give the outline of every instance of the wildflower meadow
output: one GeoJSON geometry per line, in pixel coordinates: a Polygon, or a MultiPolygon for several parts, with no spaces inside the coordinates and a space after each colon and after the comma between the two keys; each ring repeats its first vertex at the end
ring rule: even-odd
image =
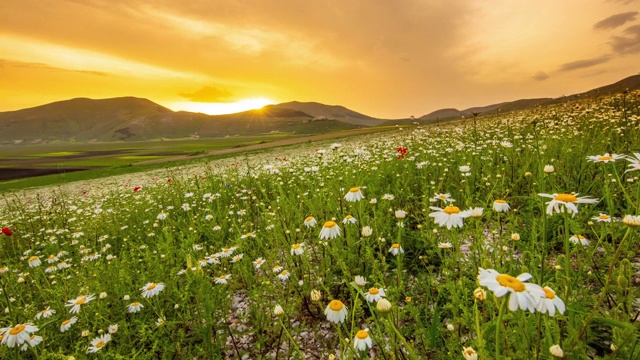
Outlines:
{"type": "Polygon", "coordinates": [[[626,94],[420,126],[412,126],[330,142],[310,143],[191,166],[3,194],[0,207],[0,359],[212,359],[230,358],[253,359],[639,359],[640,272],[640,96],[626,94]]]}

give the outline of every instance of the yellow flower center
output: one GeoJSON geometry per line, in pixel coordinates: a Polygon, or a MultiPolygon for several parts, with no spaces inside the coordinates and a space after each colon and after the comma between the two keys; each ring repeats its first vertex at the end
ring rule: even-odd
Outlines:
{"type": "Polygon", "coordinates": [[[351,187],[349,191],[353,193],[358,192],[360,191],[359,187],[351,187]]]}
{"type": "Polygon", "coordinates": [[[379,293],[379,289],[377,288],[370,288],[368,292],[369,292],[369,294],[373,295],[377,295],[379,293]]]}
{"type": "Polygon", "coordinates": [[[82,297],[76,300],[75,305],[81,305],[87,302],[86,297],[82,297]]]}
{"type": "Polygon", "coordinates": [[[613,157],[611,156],[600,156],[599,155],[598,160],[603,161],[608,161],[613,160],[613,157]]]}
{"type": "Polygon", "coordinates": [[[258,260],[257,259],[256,264],[261,264],[265,261],[263,260],[258,260]]]}
{"type": "Polygon", "coordinates": [[[250,232],[245,235],[248,237],[250,237],[254,235],[252,234],[254,233],[250,232]]]}
{"type": "Polygon", "coordinates": [[[444,212],[450,215],[452,214],[456,214],[460,213],[460,209],[458,207],[451,205],[449,205],[443,209],[443,213],[444,212]]]}
{"type": "Polygon", "coordinates": [[[518,292],[521,292],[525,290],[525,287],[524,283],[516,278],[509,275],[503,274],[499,274],[496,278],[500,285],[505,286],[503,287],[508,287],[518,292]]]}
{"type": "Polygon", "coordinates": [[[443,200],[446,199],[446,195],[439,195],[439,198],[443,200]]]}
{"type": "Polygon", "coordinates": [[[600,214],[599,217],[599,219],[605,220],[609,218],[609,216],[604,214],[600,214]]]}
{"type": "Polygon", "coordinates": [[[364,340],[369,337],[368,333],[364,330],[359,330],[356,335],[356,337],[360,340],[364,340]]]}
{"type": "Polygon", "coordinates": [[[578,239],[584,239],[585,237],[581,235],[573,235],[578,239]]]}
{"type": "Polygon", "coordinates": [[[467,349],[465,352],[466,354],[470,356],[475,354],[475,351],[472,349],[467,349]]]}
{"type": "Polygon", "coordinates": [[[101,348],[106,344],[105,341],[102,340],[98,342],[95,346],[97,348],[101,348]]]}
{"type": "Polygon", "coordinates": [[[336,223],[333,221],[327,221],[324,225],[325,228],[332,228],[336,226],[336,223]]]}
{"type": "Polygon", "coordinates": [[[293,250],[294,248],[294,250],[299,248],[301,247],[301,243],[297,243],[293,245],[292,248],[293,250]]]}
{"type": "Polygon", "coordinates": [[[225,280],[227,276],[226,275],[222,275],[218,277],[220,278],[218,279],[225,280]]]}
{"type": "Polygon", "coordinates": [[[63,326],[68,325],[71,321],[71,319],[66,319],[68,320],[64,320],[62,323],[63,326]]]}
{"type": "Polygon", "coordinates": [[[351,219],[354,218],[350,215],[347,215],[346,218],[347,219],[351,219]]]}
{"type": "Polygon", "coordinates": [[[392,248],[396,249],[400,248],[400,244],[395,243],[397,244],[392,244],[392,248]]]}
{"type": "Polygon", "coordinates": [[[546,298],[550,299],[554,299],[555,297],[555,295],[548,287],[544,287],[543,290],[545,293],[546,298]]]}
{"type": "Polygon", "coordinates": [[[314,218],[312,216],[308,216],[305,220],[307,222],[309,222],[313,220],[314,218]]]}
{"type": "Polygon", "coordinates": [[[506,203],[506,201],[502,199],[498,199],[494,201],[497,203],[502,204],[506,203]]]}
{"type": "Polygon", "coordinates": [[[28,261],[31,262],[38,260],[39,257],[37,256],[33,256],[31,257],[30,257],[28,261]]]}
{"type": "Polygon", "coordinates": [[[132,307],[136,307],[140,305],[140,303],[139,302],[135,302],[131,304],[132,307]]]}
{"type": "Polygon", "coordinates": [[[567,194],[563,193],[562,194],[558,194],[554,199],[554,200],[566,202],[575,203],[577,202],[577,197],[571,194],[567,194]]]}
{"type": "Polygon", "coordinates": [[[330,309],[333,311],[340,311],[344,308],[344,304],[339,300],[332,300],[329,305],[330,309]]]}
{"type": "Polygon", "coordinates": [[[153,283],[147,287],[146,290],[149,291],[150,291],[156,288],[158,284],[157,283],[153,283]]]}
{"type": "Polygon", "coordinates": [[[283,270],[281,273],[281,275],[285,276],[288,275],[288,271],[287,270],[283,270]]]}
{"type": "Polygon", "coordinates": [[[56,258],[54,255],[50,255],[48,259],[52,260],[56,258]]]}
{"type": "Polygon", "coordinates": [[[26,326],[22,324],[20,324],[16,326],[9,331],[9,335],[16,335],[20,333],[25,330],[26,326]]]}

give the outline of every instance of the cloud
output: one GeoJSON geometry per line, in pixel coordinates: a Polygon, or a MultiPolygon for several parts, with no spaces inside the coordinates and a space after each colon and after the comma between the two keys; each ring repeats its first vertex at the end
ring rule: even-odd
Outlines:
{"type": "Polygon", "coordinates": [[[19,68],[36,69],[50,70],[57,71],[74,72],[81,73],[91,75],[102,76],[106,76],[110,75],[109,73],[100,71],[68,69],[52,66],[44,63],[30,62],[17,61],[4,59],[0,59],[0,67],[5,67],[3,66],[19,68]]]}
{"type": "Polygon", "coordinates": [[[193,102],[223,102],[227,99],[232,96],[231,92],[227,90],[209,86],[206,86],[192,93],[180,93],[179,95],[183,97],[188,99],[193,102]]]}
{"type": "Polygon", "coordinates": [[[594,29],[600,30],[604,30],[613,29],[623,25],[628,22],[635,20],[636,16],[638,15],[638,11],[633,11],[631,12],[627,12],[614,15],[608,17],[594,24],[594,29]]]}
{"type": "Polygon", "coordinates": [[[545,72],[541,71],[539,71],[531,77],[537,81],[543,81],[549,78],[551,76],[545,72]]]}
{"type": "Polygon", "coordinates": [[[605,63],[611,60],[611,56],[601,56],[601,57],[589,59],[575,61],[567,63],[561,65],[559,71],[572,71],[587,68],[605,63]]]}
{"type": "Polygon", "coordinates": [[[613,36],[610,43],[612,47],[613,51],[621,55],[625,55],[637,53],[640,53],[640,25],[634,25],[627,28],[623,31],[624,36],[613,36]]]}

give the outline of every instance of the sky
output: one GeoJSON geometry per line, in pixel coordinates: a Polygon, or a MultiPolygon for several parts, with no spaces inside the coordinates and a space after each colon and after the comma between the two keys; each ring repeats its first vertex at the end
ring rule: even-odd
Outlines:
{"type": "Polygon", "coordinates": [[[309,101],[342,106],[378,118],[418,117],[441,108],[468,108],[524,98],[555,97],[586,91],[640,73],[640,0],[273,0],[156,0],[152,1],[130,0],[1,0],[0,5],[0,111],[14,110],[77,97],[102,98],[131,96],[147,98],[171,109],[215,113],[233,112],[270,103],[309,101]]]}

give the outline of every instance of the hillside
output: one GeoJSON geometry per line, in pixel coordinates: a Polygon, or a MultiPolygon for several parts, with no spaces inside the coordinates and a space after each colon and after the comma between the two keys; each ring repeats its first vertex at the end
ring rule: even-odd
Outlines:
{"type": "Polygon", "coordinates": [[[301,111],[312,116],[317,119],[320,118],[337,120],[356,125],[367,126],[376,126],[381,124],[387,120],[378,119],[368,116],[338,105],[327,105],[315,102],[302,102],[294,101],[279,104],[266,106],[264,109],[291,109],[301,111]]]}
{"type": "Polygon", "coordinates": [[[436,110],[419,118],[420,122],[431,122],[435,120],[443,120],[457,118],[464,116],[469,117],[475,112],[484,115],[500,111],[504,112],[509,111],[521,110],[531,108],[536,106],[553,104],[580,99],[621,93],[627,89],[632,90],[636,90],[640,89],[640,75],[635,75],[626,78],[615,83],[587,91],[582,93],[565,96],[557,98],[546,98],[524,99],[509,102],[505,102],[479,107],[474,107],[462,110],[453,109],[451,108],[436,110]]]}
{"type": "Polygon", "coordinates": [[[85,98],[78,98],[16,111],[0,112],[0,143],[35,143],[59,141],[71,141],[82,142],[99,141],[103,142],[116,141],[134,141],[165,138],[177,138],[218,137],[240,135],[253,135],[276,132],[308,134],[356,128],[357,125],[337,120],[311,121],[314,117],[299,110],[282,108],[268,108],[227,115],[214,116],[181,111],[175,112],[146,99],[131,97],[94,100],[85,98]]]}

